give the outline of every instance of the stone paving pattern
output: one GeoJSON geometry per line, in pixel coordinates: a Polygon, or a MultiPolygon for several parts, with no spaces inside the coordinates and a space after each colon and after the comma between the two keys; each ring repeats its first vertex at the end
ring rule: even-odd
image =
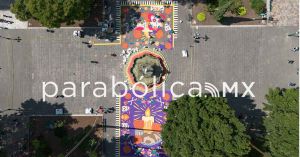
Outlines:
{"type": "Polygon", "coordinates": [[[279,0],[273,0],[271,4],[271,15],[274,19],[275,20],[273,24],[279,26],[298,26],[299,24],[299,1],[297,0],[283,0],[285,1],[279,0]]]}
{"type": "MultiPolygon", "coordinates": [[[[188,83],[192,81],[207,82],[213,83],[219,89],[223,80],[229,83],[236,82],[256,82],[252,90],[257,97],[249,99],[231,99],[231,105],[240,113],[249,112],[248,105],[253,104],[257,108],[262,108],[265,101],[264,96],[270,88],[275,87],[288,88],[288,82],[298,82],[297,69],[299,65],[299,54],[289,51],[294,47],[298,46],[299,38],[286,36],[298,30],[298,27],[211,27],[191,28],[187,20],[187,9],[179,6],[179,19],[185,21],[179,25],[179,31],[173,52],[163,52],[171,72],[166,83],[167,89],[173,81],[183,81],[187,86],[175,88],[175,92],[186,92],[189,88],[188,83]],[[206,34],[210,38],[205,43],[202,39],[199,44],[193,44],[192,34],[198,31],[202,36],[206,34]],[[187,49],[189,53],[189,58],[182,58],[181,49],[187,49]],[[294,60],[295,64],[288,64],[288,60],[294,60]]],[[[69,112],[75,114],[83,114],[86,107],[97,107],[101,105],[108,107],[114,107],[116,102],[115,98],[111,98],[111,75],[116,76],[116,81],[125,81],[121,56],[115,57],[110,56],[111,52],[120,54],[122,50],[120,46],[97,46],[89,49],[81,41],[88,41],[88,39],[73,38],[73,29],[58,29],[52,34],[43,29],[34,30],[0,30],[0,36],[5,37],[16,38],[20,36],[21,42],[0,38],[0,109],[19,108],[22,102],[32,98],[39,101],[42,97],[42,81],[54,81],[59,85],[59,95],[63,87],[63,82],[74,81],[78,90],[76,98],[46,98],[47,102],[54,103],[63,103],[69,112]],[[92,90],[96,87],[92,85],[85,88],[85,97],[81,99],[81,82],[91,82],[102,81],[107,83],[107,98],[96,98],[92,96],[92,90]],[[89,61],[98,61],[100,64],[93,64],[89,61]]],[[[106,114],[105,118],[108,126],[105,135],[109,141],[115,137],[115,114],[106,114]]],[[[105,147],[107,156],[112,156],[114,152],[114,146],[105,147]]],[[[242,95],[243,89],[241,85],[240,90],[242,95]]],[[[51,114],[46,108],[45,113],[51,114]]],[[[54,90],[49,88],[48,93],[54,90]]],[[[121,90],[117,87],[116,91],[121,90]]]]}

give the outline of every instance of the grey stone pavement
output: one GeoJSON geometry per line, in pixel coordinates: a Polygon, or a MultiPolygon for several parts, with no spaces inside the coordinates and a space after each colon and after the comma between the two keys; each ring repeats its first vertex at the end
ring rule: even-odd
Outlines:
{"type": "Polygon", "coordinates": [[[274,19],[273,23],[271,24],[278,26],[298,26],[299,24],[299,1],[297,0],[285,0],[283,4],[281,0],[272,0],[271,7],[271,15],[274,19]]]}
{"type": "MultiPolygon", "coordinates": [[[[166,83],[167,90],[174,81],[181,81],[186,84],[183,88],[176,87],[174,92],[187,92],[190,87],[188,82],[199,81],[203,86],[206,81],[215,85],[221,91],[221,86],[223,81],[228,83],[239,82],[239,87],[241,94],[244,90],[240,82],[255,82],[252,90],[256,98],[232,98],[230,101],[238,113],[248,112],[249,104],[260,110],[265,101],[264,97],[269,88],[278,87],[287,88],[290,81],[298,84],[297,69],[299,65],[298,54],[290,51],[291,48],[298,46],[299,39],[294,37],[287,37],[288,34],[297,31],[297,27],[200,27],[198,30],[190,27],[186,21],[186,14],[182,13],[179,18],[185,21],[179,27],[178,38],[175,42],[175,49],[171,52],[163,52],[171,72],[166,83]],[[199,44],[194,44],[192,36],[193,32],[198,32],[202,35],[206,34],[210,38],[205,43],[203,39],[199,44]],[[189,57],[184,59],[181,55],[181,49],[188,49],[189,57]],[[288,60],[294,60],[295,64],[288,64],[288,60]]],[[[76,114],[83,114],[86,107],[92,107],[96,108],[100,105],[111,107],[115,106],[116,99],[111,97],[111,78],[113,74],[117,81],[124,81],[124,72],[120,66],[123,58],[110,56],[111,53],[121,54],[121,46],[98,46],[90,49],[80,42],[89,40],[76,38],[72,36],[73,29],[58,29],[52,34],[43,29],[35,30],[0,30],[0,36],[15,38],[20,35],[21,42],[0,38],[0,109],[19,108],[22,102],[32,98],[38,101],[42,98],[42,82],[52,81],[57,83],[60,95],[63,88],[68,87],[63,85],[64,82],[72,81],[76,84],[77,92],[76,98],[47,98],[46,102],[64,104],[69,113],[76,114]],[[92,92],[95,87],[93,83],[98,81],[105,82],[107,86],[107,98],[93,98],[92,92]],[[85,87],[85,97],[81,98],[81,82],[91,82],[92,85],[85,87]],[[89,62],[98,60],[99,64],[93,64],[89,62]]],[[[105,118],[108,126],[115,126],[115,114],[106,114],[105,118]]],[[[114,137],[115,132],[113,127],[106,130],[106,136],[108,140],[114,137]]],[[[111,147],[106,149],[107,156],[112,156],[115,150],[111,147]]],[[[48,93],[53,92],[52,88],[47,88],[48,93]]]]}

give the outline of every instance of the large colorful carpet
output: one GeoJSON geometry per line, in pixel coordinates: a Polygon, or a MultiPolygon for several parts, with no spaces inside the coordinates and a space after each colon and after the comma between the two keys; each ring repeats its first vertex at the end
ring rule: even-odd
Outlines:
{"type": "MultiPolygon", "coordinates": [[[[167,108],[172,98],[171,92],[168,91],[163,94],[161,91],[157,91],[155,97],[152,92],[148,93],[145,97],[141,98],[136,97],[130,90],[124,97],[120,98],[120,148],[119,152],[121,157],[132,157],[136,156],[147,157],[166,157],[166,156],[162,148],[162,141],[160,132],[161,130],[161,125],[165,123],[166,118],[166,114],[162,111],[167,108]]],[[[140,91],[136,93],[141,94],[140,91]]]]}
{"type": "Polygon", "coordinates": [[[157,48],[163,50],[169,50],[173,49],[174,45],[174,39],[173,35],[175,34],[173,27],[174,27],[173,14],[173,5],[158,5],[150,4],[148,5],[143,5],[139,6],[131,5],[127,5],[121,6],[121,18],[122,32],[126,34],[121,36],[122,43],[121,47],[125,49],[130,48],[148,46],[152,45],[157,48]]]}

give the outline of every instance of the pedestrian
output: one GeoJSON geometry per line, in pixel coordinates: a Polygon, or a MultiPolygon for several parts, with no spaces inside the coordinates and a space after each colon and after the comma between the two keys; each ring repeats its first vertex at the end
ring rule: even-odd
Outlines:
{"type": "Polygon", "coordinates": [[[17,39],[14,39],[18,41],[16,42],[20,42],[22,40],[18,35],[17,39]]]}
{"type": "Polygon", "coordinates": [[[96,61],[90,61],[91,63],[98,64],[100,62],[96,61]]]}
{"type": "Polygon", "coordinates": [[[64,98],[64,95],[57,95],[56,98],[64,98]]]}
{"type": "Polygon", "coordinates": [[[48,29],[45,31],[52,33],[54,33],[54,30],[48,29]]]}
{"type": "Polygon", "coordinates": [[[293,64],[295,62],[292,60],[288,60],[288,61],[289,64],[293,64]]]}
{"type": "Polygon", "coordinates": [[[93,43],[90,39],[88,43],[88,48],[91,48],[93,43]]]}
{"type": "Polygon", "coordinates": [[[3,17],[12,18],[12,16],[7,15],[3,14],[3,17]]]}
{"type": "Polygon", "coordinates": [[[92,113],[94,113],[94,109],[92,107],[90,110],[90,113],[94,114],[92,113]]]}
{"type": "Polygon", "coordinates": [[[289,82],[288,86],[292,87],[296,86],[296,83],[289,82]]]}
{"type": "Polygon", "coordinates": [[[291,49],[291,51],[296,52],[300,51],[299,50],[299,47],[293,47],[295,48],[291,49]]]}

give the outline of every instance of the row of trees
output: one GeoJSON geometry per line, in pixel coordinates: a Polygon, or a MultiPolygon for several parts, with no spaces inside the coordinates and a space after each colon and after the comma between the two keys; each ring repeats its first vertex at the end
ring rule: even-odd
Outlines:
{"type": "Polygon", "coordinates": [[[15,14],[17,18],[24,21],[32,18],[37,20],[44,26],[51,28],[56,27],[60,27],[60,24],[66,22],[67,24],[71,24],[76,20],[82,20],[88,17],[92,7],[93,0],[16,0],[11,6],[11,11],[15,14]]]}
{"type": "MultiPolygon", "coordinates": [[[[164,142],[163,146],[169,156],[176,157],[192,156],[195,157],[231,157],[244,156],[248,155],[251,149],[251,139],[247,132],[243,123],[236,117],[234,112],[229,106],[226,99],[209,97],[205,98],[184,96],[184,97],[172,102],[167,110],[167,119],[166,123],[163,127],[162,136],[164,142]]],[[[298,110],[299,94],[299,90],[293,89],[289,89],[285,90],[281,89],[270,89],[269,93],[266,97],[268,102],[265,109],[269,113],[263,120],[263,124],[265,127],[265,137],[264,135],[265,145],[273,157],[298,157],[298,118],[299,114],[298,110]]]]}

